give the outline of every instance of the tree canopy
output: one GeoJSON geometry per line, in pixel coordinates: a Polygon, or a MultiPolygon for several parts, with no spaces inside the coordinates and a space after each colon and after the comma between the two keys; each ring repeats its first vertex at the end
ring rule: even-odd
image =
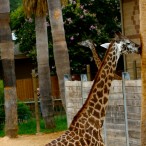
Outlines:
{"type": "MultiPolygon", "coordinates": [[[[99,46],[101,44],[107,42],[113,37],[114,31],[120,30],[120,9],[118,0],[86,0],[84,1],[80,0],[80,6],[77,6],[75,1],[71,4],[67,5],[67,6],[62,8],[63,13],[64,25],[67,43],[69,51],[71,70],[72,73],[80,74],[86,72],[86,65],[90,63],[91,67],[96,69],[92,56],[91,51],[87,48],[78,45],[79,42],[86,39],[92,39],[96,45],[96,48],[99,55],[102,58],[104,55],[105,50],[99,46]]],[[[35,46],[36,41],[35,40],[34,18],[25,18],[23,9],[21,6],[17,9],[11,13],[11,26],[14,31],[15,29],[15,34],[17,38],[16,43],[19,43],[21,51],[27,55],[32,57],[34,60],[36,55],[35,46]]],[[[48,35],[49,50],[50,60],[50,69],[52,73],[55,73],[55,65],[53,57],[53,52],[50,22],[49,23],[49,18],[47,15],[48,35]]]]}
{"type": "Polygon", "coordinates": [[[10,7],[11,11],[13,11],[17,9],[22,3],[22,0],[10,0],[10,7]]]}

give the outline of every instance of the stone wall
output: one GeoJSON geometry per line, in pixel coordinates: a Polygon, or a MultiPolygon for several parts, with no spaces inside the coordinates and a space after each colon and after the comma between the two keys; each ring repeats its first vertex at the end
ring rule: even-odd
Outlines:
{"type": "MultiPolygon", "coordinates": [[[[122,12],[123,30],[123,34],[135,42],[135,43],[140,44],[140,26],[139,5],[139,0],[121,0],[122,2],[122,12]]],[[[136,79],[141,78],[141,59],[140,55],[134,54],[127,54],[129,55],[125,55],[125,66],[126,70],[124,70],[130,73],[130,75],[131,79],[136,79]]]]}
{"type": "MultiPolygon", "coordinates": [[[[106,136],[106,141],[108,146],[117,146],[126,145],[125,123],[125,115],[124,104],[122,88],[122,81],[116,80],[115,79],[112,83],[111,89],[110,90],[109,101],[107,109],[105,126],[106,136]]],[[[128,126],[129,140],[130,146],[140,146],[140,129],[141,101],[141,80],[131,80],[125,82],[125,87],[127,102],[127,108],[128,126]]],[[[66,81],[65,84],[65,94],[66,98],[67,114],[67,118],[68,126],[69,126],[73,118],[80,108],[81,108],[87,97],[93,82],[87,81],[83,82],[77,81],[66,81]]]]}

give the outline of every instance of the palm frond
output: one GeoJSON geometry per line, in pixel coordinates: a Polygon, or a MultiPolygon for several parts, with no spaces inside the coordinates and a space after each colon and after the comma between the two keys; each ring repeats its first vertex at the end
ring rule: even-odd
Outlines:
{"type": "Polygon", "coordinates": [[[45,16],[48,10],[47,0],[23,0],[23,2],[24,12],[27,17],[31,17],[32,15],[41,16],[45,16]]]}
{"type": "Polygon", "coordinates": [[[68,0],[61,0],[61,5],[63,6],[67,6],[68,4],[68,0]]]}

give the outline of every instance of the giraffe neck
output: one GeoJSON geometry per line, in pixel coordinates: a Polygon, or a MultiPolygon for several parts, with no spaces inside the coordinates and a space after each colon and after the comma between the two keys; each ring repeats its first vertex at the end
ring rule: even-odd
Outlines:
{"type": "Polygon", "coordinates": [[[97,53],[96,54],[96,50],[94,46],[91,50],[93,55],[94,61],[95,59],[95,63],[97,67],[97,68],[101,68],[100,67],[102,63],[97,53]]]}
{"type": "MultiPolygon", "coordinates": [[[[99,55],[98,55],[94,46],[92,43],[93,46],[91,47],[90,48],[92,52],[95,63],[98,69],[99,69],[102,63],[102,62],[99,57],[99,55]]],[[[115,73],[114,75],[114,79],[119,80],[121,80],[123,78],[115,73]]]]}
{"type": "Polygon", "coordinates": [[[97,74],[94,80],[94,82],[91,89],[87,99],[85,103],[74,118],[71,124],[69,129],[72,130],[80,130],[80,125],[84,127],[85,128],[87,124],[89,127],[89,124],[92,128],[101,129],[104,119],[106,111],[107,104],[108,100],[109,92],[112,80],[113,80],[114,74],[119,56],[115,47],[114,43],[112,43],[107,51],[103,61],[97,74]],[[95,124],[96,122],[96,126],[95,124]],[[92,125],[93,124],[95,125],[92,125]]]}

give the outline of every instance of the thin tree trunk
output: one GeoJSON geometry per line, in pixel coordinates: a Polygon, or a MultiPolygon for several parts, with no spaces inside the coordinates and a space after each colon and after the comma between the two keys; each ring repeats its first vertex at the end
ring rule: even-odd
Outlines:
{"type": "Polygon", "coordinates": [[[32,70],[32,75],[33,89],[34,98],[35,106],[35,111],[36,125],[36,132],[39,133],[40,133],[40,117],[39,108],[38,101],[37,88],[37,82],[35,70],[32,70]]]}
{"type": "Polygon", "coordinates": [[[64,27],[63,24],[62,11],[61,7],[60,0],[52,0],[54,1],[48,0],[49,14],[50,21],[51,25],[51,29],[53,41],[53,49],[55,62],[56,68],[59,84],[60,94],[64,108],[66,109],[65,96],[64,80],[64,76],[65,74],[69,74],[70,76],[70,69],[69,56],[66,42],[65,37],[64,27]]]}
{"type": "Polygon", "coordinates": [[[142,48],[142,65],[141,63],[142,67],[141,67],[142,69],[141,73],[142,81],[142,91],[141,108],[141,146],[146,146],[146,0],[141,0],[139,1],[140,11],[140,30],[141,34],[142,48]]]}
{"type": "Polygon", "coordinates": [[[54,115],[53,104],[51,94],[51,84],[50,77],[49,60],[48,41],[47,34],[47,30],[46,17],[44,16],[38,17],[40,16],[36,16],[35,18],[36,34],[36,45],[37,53],[38,71],[39,82],[40,94],[40,100],[42,115],[45,121],[45,127],[47,128],[51,128],[55,127],[54,119],[54,115]]]}
{"type": "Polygon", "coordinates": [[[18,126],[17,113],[17,102],[16,85],[15,73],[14,60],[14,43],[12,42],[11,29],[10,31],[9,20],[10,19],[9,14],[10,10],[9,5],[9,1],[7,0],[0,0],[0,42],[1,54],[2,64],[4,76],[4,87],[5,105],[5,133],[7,136],[12,138],[17,137],[18,126]]]}

